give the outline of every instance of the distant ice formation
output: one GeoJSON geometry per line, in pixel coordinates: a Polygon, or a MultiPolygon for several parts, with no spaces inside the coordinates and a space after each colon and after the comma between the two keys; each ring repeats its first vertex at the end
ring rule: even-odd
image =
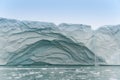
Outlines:
{"type": "Polygon", "coordinates": [[[63,23],[57,26],[55,24],[51,23],[44,22],[30,21],[22,21],[11,19],[0,18],[0,65],[36,65],[47,64],[72,65],[87,64],[89,65],[97,63],[98,64],[112,64],[116,65],[120,64],[120,25],[110,26],[103,26],[96,30],[92,30],[91,27],[92,26],[80,24],[71,24],[63,23]]]}

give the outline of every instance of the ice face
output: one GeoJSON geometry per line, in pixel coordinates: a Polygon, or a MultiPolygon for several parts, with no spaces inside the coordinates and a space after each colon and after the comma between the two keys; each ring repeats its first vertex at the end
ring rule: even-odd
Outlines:
{"type": "Polygon", "coordinates": [[[115,25],[111,26],[113,25],[107,25],[109,26],[104,26],[100,28],[97,30],[96,31],[96,36],[95,34],[96,38],[95,36],[96,41],[95,48],[96,46],[96,50],[95,53],[100,55],[101,56],[105,59],[106,59],[107,63],[110,64],[120,64],[120,59],[119,61],[120,52],[119,54],[120,50],[120,41],[119,43],[120,39],[120,25],[115,25]],[[119,57],[114,57],[117,55],[119,57]]]}
{"type": "Polygon", "coordinates": [[[62,32],[65,33],[63,34],[68,36],[68,33],[72,38],[73,36],[73,38],[75,41],[84,43],[85,45],[86,46],[93,52],[98,56],[103,58],[108,63],[106,64],[118,65],[120,64],[120,60],[119,58],[120,52],[119,54],[120,50],[120,25],[108,25],[98,28],[100,29],[95,30],[91,30],[91,28],[89,26],[85,25],[65,24],[63,26],[63,23],[60,27],[61,30],[62,28],[62,32]]]}
{"type": "Polygon", "coordinates": [[[120,33],[119,29],[120,25],[112,26],[105,26],[100,28],[96,30],[92,30],[90,26],[89,25],[77,24],[69,24],[63,23],[58,26],[52,23],[43,22],[31,21],[22,21],[11,19],[0,18],[0,64],[3,65],[15,65],[42,64],[72,64],[70,65],[79,64],[95,64],[95,59],[97,58],[98,63],[114,64],[120,64],[119,58],[120,46],[119,39],[120,41],[120,33]]]}

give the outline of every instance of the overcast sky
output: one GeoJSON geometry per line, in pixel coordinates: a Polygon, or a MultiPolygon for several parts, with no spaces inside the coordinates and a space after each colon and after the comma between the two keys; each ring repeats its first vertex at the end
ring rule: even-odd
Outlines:
{"type": "Polygon", "coordinates": [[[0,0],[0,17],[7,18],[17,19],[22,20],[29,20],[38,21],[53,22],[57,24],[65,22],[66,23],[72,23],[85,24],[92,25],[94,29],[100,27],[98,26],[120,24],[120,0],[0,0]]]}

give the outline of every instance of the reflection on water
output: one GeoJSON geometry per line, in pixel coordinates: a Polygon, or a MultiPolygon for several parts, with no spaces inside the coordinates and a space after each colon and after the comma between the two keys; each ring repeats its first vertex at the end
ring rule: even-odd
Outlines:
{"type": "Polygon", "coordinates": [[[90,66],[86,67],[82,66],[83,67],[67,68],[64,67],[60,68],[61,67],[57,68],[4,68],[0,68],[0,80],[120,80],[120,67],[118,66],[104,66],[96,67],[90,66]]]}

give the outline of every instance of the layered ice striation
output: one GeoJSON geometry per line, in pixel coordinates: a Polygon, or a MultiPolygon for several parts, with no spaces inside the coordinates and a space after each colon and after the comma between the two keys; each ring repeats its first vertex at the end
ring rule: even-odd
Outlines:
{"type": "Polygon", "coordinates": [[[22,21],[11,19],[0,18],[0,65],[41,65],[45,64],[60,65],[82,65],[101,64],[112,64],[117,65],[115,64],[120,64],[119,56],[120,56],[119,51],[120,53],[120,42],[119,44],[120,30],[119,25],[113,26],[104,26],[96,30],[92,30],[91,27],[92,26],[80,24],[69,24],[63,23],[59,25],[58,26],[52,23],[33,21],[22,21]]]}

